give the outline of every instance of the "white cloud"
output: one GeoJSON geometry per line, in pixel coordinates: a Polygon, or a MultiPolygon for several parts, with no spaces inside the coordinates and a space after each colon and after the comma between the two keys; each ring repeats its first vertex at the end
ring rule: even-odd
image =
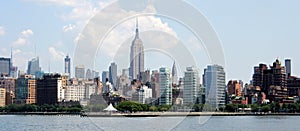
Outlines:
{"type": "Polygon", "coordinates": [[[21,32],[22,36],[27,38],[32,35],[33,35],[33,31],[30,29],[26,29],[28,30],[25,30],[21,32]]]}
{"type": "Polygon", "coordinates": [[[49,47],[48,50],[52,61],[63,61],[65,54],[62,52],[57,50],[53,47],[49,47]]]}
{"type": "Polygon", "coordinates": [[[13,41],[13,46],[22,46],[27,44],[28,43],[27,39],[21,37],[19,38],[14,42],[13,41]]]}
{"type": "Polygon", "coordinates": [[[69,25],[65,25],[63,28],[63,31],[66,32],[74,30],[76,27],[76,25],[70,24],[69,25]]]}
{"type": "Polygon", "coordinates": [[[16,41],[15,40],[12,44],[13,47],[17,47],[26,45],[30,43],[28,39],[30,39],[28,38],[34,34],[32,30],[30,29],[28,29],[23,31],[19,34],[21,35],[19,37],[16,41]]]}
{"type": "Polygon", "coordinates": [[[0,26],[0,36],[1,36],[5,35],[5,31],[4,27],[0,26]]]}

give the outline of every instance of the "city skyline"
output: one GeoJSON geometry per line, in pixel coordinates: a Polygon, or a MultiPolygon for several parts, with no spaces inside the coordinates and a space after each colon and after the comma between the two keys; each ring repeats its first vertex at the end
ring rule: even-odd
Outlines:
{"type": "MultiPolygon", "coordinates": [[[[292,74],[299,76],[299,71],[300,59],[297,55],[297,51],[295,47],[299,41],[295,35],[298,31],[299,27],[299,19],[296,14],[298,9],[295,5],[299,5],[298,1],[283,2],[279,1],[272,1],[271,5],[269,1],[261,1],[259,5],[252,1],[245,2],[227,1],[217,5],[213,2],[206,1],[200,2],[192,0],[188,0],[188,2],[203,13],[207,17],[218,34],[223,44],[225,54],[226,64],[224,67],[226,72],[226,78],[231,79],[240,79],[247,83],[251,79],[252,71],[252,66],[262,63],[272,63],[275,57],[280,57],[281,60],[288,58],[292,59],[292,74]],[[249,49],[249,53],[244,51],[249,49]]],[[[20,70],[27,71],[27,62],[38,55],[40,59],[41,68],[46,71],[50,63],[58,63],[51,65],[51,71],[56,72],[64,72],[63,63],[64,58],[68,53],[72,59],[73,50],[76,45],[75,39],[87,20],[112,1],[103,1],[83,2],[83,4],[77,1],[73,3],[67,3],[56,1],[46,1],[41,2],[33,0],[27,1],[12,1],[6,2],[9,6],[2,7],[0,13],[12,12],[12,15],[8,16],[3,14],[1,19],[0,28],[1,57],[10,57],[10,48],[13,47],[14,65],[19,67],[20,70]],[[7,7],[21,7],[18,11],[12,11],[12,9],[7,7]],[[38,22],[41,18],[45,18],[45,22],[38,22]],[[17,12],[19,11],[24,12],[22,16],[17,12]],[[84,12],[89,12],[89,15],[85,15],[84,12]],[[75,13],[76,8],[80,13],[75,13]],[[22,18],[22,21],[14,21],[22,18]],[[43,26],[47,23],[47,27],[43,26]],[[26,19],[30,16],[31,19],[26,19]]],[[[190,34],[183,34],[181,28],[169,20],[158,17],[154,17],[150,20],[145,18],[140,18],[142,30],[150,29],[150,27],[143,27],[142,25],[158,22],[156,23],[162,27],[159,29],[166,29],[176,34],[181,38],[190,34]]],[[[121,31],[130,32],[130,36],[134,35],[135,20],[133,19],[123,26],[127,28],[121,31]]],[[[97,70],[104,71],[112,61],[105,59],[104,65],[98,64],[97,70]]],[[[196,66],[202,69],[208,64],[214,63],[204,62],[196,66]]],[[[164,64],[171,67],[172,62],[164,64]]],[[[144,67],[146,68],[159,69],[156,67],[144,67]]],[[[182,77],[183,71],[177,73],[182,77]]],[[[72,74],[74,74],[74,68],[72,68],[72,74]]],[[[75,67],[76,65],[70,66],[75,67]]]]}

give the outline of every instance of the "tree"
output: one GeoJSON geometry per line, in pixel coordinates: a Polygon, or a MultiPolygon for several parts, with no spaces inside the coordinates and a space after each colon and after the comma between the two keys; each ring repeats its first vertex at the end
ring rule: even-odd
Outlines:
{"type": "Polygon", "coordinates": [[[232,104],[228,104],[225,106],[225,110],[228,112],[236,112],[237,108],[237,105],[232,104]]]}
{"type": "Polygon", "coordinates": [[[262,107],[261,110],[263,112],[269,112],[271,109],[270,105],[266,105],[262,107]]]}

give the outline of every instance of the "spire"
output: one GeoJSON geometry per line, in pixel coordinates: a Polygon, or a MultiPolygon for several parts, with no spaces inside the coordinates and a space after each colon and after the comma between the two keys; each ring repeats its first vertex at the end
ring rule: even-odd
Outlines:
{"type": "Polygon", "coordinates": [[[138,16],[136,19],[136,36],[135,36],[137,40],[139,38],[139,34],[138,23],[138,16]]]}

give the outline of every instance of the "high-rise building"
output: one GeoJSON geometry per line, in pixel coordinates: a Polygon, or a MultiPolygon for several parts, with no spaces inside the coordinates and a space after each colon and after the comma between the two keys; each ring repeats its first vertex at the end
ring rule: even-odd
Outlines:
{"type": "Polygon", "coordinates": [[[65,61],[65,73],[69,75],[69,78],[73,78],[71,76],[71,58],[67,55],[64,61],[65,61]]]}
{"type": "Polygon", "coordinates": [[[195,67],[187,67],[184,76],[183,81],[184,85],[183,92],[183,103],[184,105],[195,104],[198,97],[199,92],[200,82],[199,69],[198,69],[195,67]]]}
{"type": "Polygon", "coordinates": [[[206,89],[205,88],[206,94],[206,104],[208,104],[210,109],[208,110],[217,110],[221,107],[224,107],[225,105],[226,93],[225,74],[223,67],[219,65],[209,65],[205,70],[204,75],[205,85],[204,85],[206,89]]]}
{"type": "Polygon", "coordinates": [[[168,69],[163,67],[159,69],[159,84],[160,92],[159,105],[172,105],[172,88],[171,83],[172,85],[171,75],[168,69]]]}
{"type": "Polygon", "coordinates": [[[129,72],[130,78],[131,80],[136,79],[137,79],[140,72],[144,72],[144,48],[143,43],[139,36],[138,21],[137,19],[136,28],[136,34],[131,46],[130,55],[130,65],[129,72]]]}
{"type": "Polygon", "coordinates": [[[116,89],[117,81],[117,64],[115,63],[111,63],[111,64],[109,68],[109,80],[116,89]]]}
{"type": "MultiPolygon", "coordinates": [[[[106,79],[109,79],[109,71],[103,71],[102,74],[102,84],[105,85],[106,85],[106,79]]],[[[103,92],[108,92],[108,89],[107,88],[103,88],[102,91],[103,92]]]]}
{"type": "Polygon", "coordinates": [[[270,100],[271,102],[276,101],[278,102],[287,97],[287,87],[286,70],[285,66],[281,66],[281,62],[277,59],[276,60],[270,68],[269,68],[264,64],[260,64],[259,67],[254,67],[253,84],[253,86],[258,86],[261,88],[262,94],[263,92],[265,96],[266,94],[266,98],[270,100]]]}
{"type": "Polygon", "coordinates": [[[20,104],[35,104],[36,102],[36,80],[30,75],[24,75],[26,76],[22,76],[16,80],[16,86],[15,93],[16,91],[15,103],[20,104]]]}
{"type": "Polygon", "coordinates": [[[11,59],[9,58],[0,58],[0,76],[10,76],[11,66],[11,59]]]}
{"type": "Polygon", "coordinates": [[[75,67],[75,78],[80,79],[84,79],[85,77],[85,69],[84,65],[79,65],[75,67]]]}
{"type": "Polygon", "coordinates": [[[174,61],[172,69],[172,84],[177,84],[178,82],[177,68],[176,67],[175,61],[174,61]]]}
{"type": "Polygon", "coordinates": [[[291,67],[292,69],[291,64],[291,59],[286,59],[285,62],[286,72],[286,76],[287,78],[291,76],[292,75],[291,72],[292,74],[291,70],[292,71],[291,67]]]}
{"type": "Polygon", "coordinates": [[[36,75],[41,72],[41,69],[39,63],[39,57],[35,57],[37,58],[34,58],[28,62],[28,66],[27,73],[29,75],[35,75],[33,76],[39,77],[37,76],[36,75]]]}

